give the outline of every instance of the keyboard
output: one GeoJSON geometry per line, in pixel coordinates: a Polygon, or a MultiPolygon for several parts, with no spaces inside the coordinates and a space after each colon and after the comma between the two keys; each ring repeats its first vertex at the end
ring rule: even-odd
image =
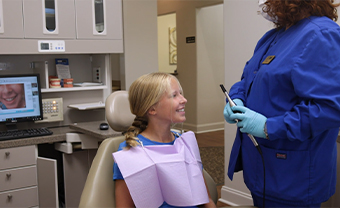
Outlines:
{"type": "Polygon", "coordinates": [[[44,136],[53,134],[53,132],[46,128],[42,127],[43,128],[39,128],[21,129],[5,131],[0,132],[0,141],[7,140],[16,139],[33,137],[44,136]]]}

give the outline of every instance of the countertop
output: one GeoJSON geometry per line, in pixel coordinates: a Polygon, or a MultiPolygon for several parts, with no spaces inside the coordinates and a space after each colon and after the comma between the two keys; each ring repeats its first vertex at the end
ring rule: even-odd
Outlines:
{"type": "Polygon", "coordinates": [[[50,143],[66,141],[66,133],[73,132],[69,127],[59,127],[57,128],[49,128],[53,133],[52,135],[37,137],[23,138],[11,140],[0,141],[0,149],[7,148],[32,145],[47,143],[50,143]]]}
{"type": "Polygon", "coordinates": [[[98,139],[102,139],[103,140],[110,137],[119,136],[123,133],[114,131],[110,128],[107,130],[100,130],[99,127],[100,123],[102,123],[105,121],[95,121],[93,122],[87,122],[77,123],[64,127],[53,127],[49,128],[53,133],[52,135],[37,137],[23,138],[11,140],[0,141],[0,149],[16,147],[49,143],[62,142],[66,141],[66,133],[82,133],[90,135],[98,139]]]}
{"type": "MultiPolygon", "coordinates": [[[[122,135],[122,133],[115,131],[110,128],[107,130],[100,130],[98,125],[106,121],[95,121],[93,122],[84,122],[72,124],[68,126],[64,127],[58,127],[48,128],[54,133],[51,135],[39,137],[34,137],[18,139],[2,141],[0,141],[0,149],[15,147],[33,145],[41,144],[46,143],[50,143],[61,142],[66,141],[66,133],[82,133],[87,134],[96,138],[104,140],[104,139],[108,138],[122,135]]],[[[340,143],[340,131],[336,142],[340,143]]]]}
{"type": "Polygon", "coordinates": [[[106,122],[104,121],[96,121],[92,122],[88,122],[76,123],[69,126],[70,129],[75,130],[78,132],[79,132],[93,136],[100,139],[105,139],[111,137],[120,136],[123,134],[120,132],[114,131],[114,130],[110,128],[107,130],[100,130],[99,127],[100,124],[106,122]]]}

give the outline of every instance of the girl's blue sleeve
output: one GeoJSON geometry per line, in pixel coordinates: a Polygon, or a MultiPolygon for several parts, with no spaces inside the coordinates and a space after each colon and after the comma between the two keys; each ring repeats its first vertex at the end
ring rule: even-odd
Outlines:
{"type": "MultiPolygon", "coordinates": [[[[117,163],[114,163],[113,168],[113,180],[120,180],[118,179],[124,180],[124,179],[118,166],[117,163]]],[[[125,140],[124,142],[119,145],[118,151],[122,150],[124,146],[126,146],[125,140]]]]}

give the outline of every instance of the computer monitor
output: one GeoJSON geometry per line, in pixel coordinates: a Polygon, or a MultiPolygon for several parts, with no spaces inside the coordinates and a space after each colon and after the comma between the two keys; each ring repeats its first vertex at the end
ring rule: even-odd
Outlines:
{"type": "Polygon", "coordinates": [[[0,75],[0,123],[5,123],[7,127],[7,130],[16,129],[16,123],[21,122],[27,122],[41,120],[43,119],[42,102],[40,80],[39,74],[26,74],[24,75],[0,75]]]}

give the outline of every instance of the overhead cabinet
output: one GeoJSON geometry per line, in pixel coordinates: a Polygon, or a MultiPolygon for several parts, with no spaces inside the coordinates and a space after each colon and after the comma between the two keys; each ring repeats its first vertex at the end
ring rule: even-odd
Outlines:
{"type": "Polygon", "coordinates": [[[75,39],[76,35],[75,26],[75,13],[74,2],[69,0],[23,0],[23,10],[25,38],[30,38],[39,39],[43,38],[52,39],[75,39]]]}
{"type": "Polygon", "coordinates": [[[23,22],[22,5],[22,0],[0,0],[0,38],[24,38],[23,22]]]}
{"type": "Polygon", "coordinates": [[[121,0],[77,0],[73,1],[57,0],[23,0],[24,24],[25,38],[73,39],[122,39],[122,33],[120,28],[122,28],[122,23],[121,0]]]}
{"type": "Polygon", "coordinates": [[[123,53],[123,33],[122,10],[122,0],[0,0],[0,45],[2,45],[2,49],[0,49],[0,54],[37,54],[49,52],[56,53],[60,52],[69,54],[80,53],[123,53]],[[43,42],[51,46],[58,45],[63,47],[62,51],[51,50],[53,51],[43,50],[40,45],[43,42]]]}
{"type": "Polygon", "coordinates": [[[86,0],[88,1],[80,0],[75,0],[76,14],[77,36],[78,39],[122,39],[122,30],[119,28],[122,28],[122,6],[120,0],[86,0]]]}

